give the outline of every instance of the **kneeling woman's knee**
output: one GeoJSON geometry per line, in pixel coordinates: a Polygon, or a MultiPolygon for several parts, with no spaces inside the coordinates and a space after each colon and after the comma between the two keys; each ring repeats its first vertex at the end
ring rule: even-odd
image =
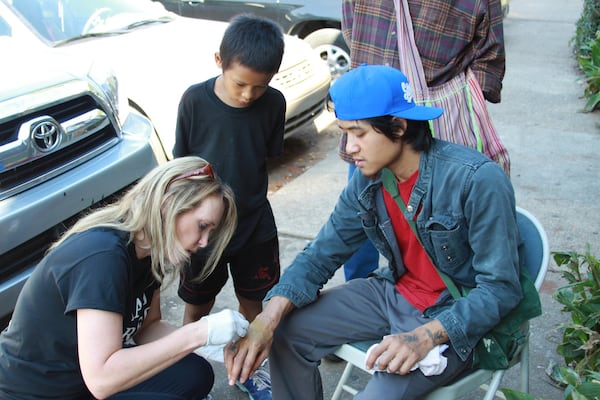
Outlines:
{"type": "Polygon", "coordinates": [[[192,352],[177,363],[177,369],[176,378],[181,386],[187,386],[187,390],[190,395],[190,398],[202,398],[206,397],[213,387],[215,377],[213,369],[210,363],[202,357],[192,352]]]}

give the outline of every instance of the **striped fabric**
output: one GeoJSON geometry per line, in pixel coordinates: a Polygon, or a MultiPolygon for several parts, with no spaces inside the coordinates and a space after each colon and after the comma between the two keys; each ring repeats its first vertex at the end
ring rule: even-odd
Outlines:
{"type": "Polygon", "coordinates": [[[407,0],[394,0],[396,7],[396,13],[399,38],[398,44],[400,59],[400,68],[406,75],[413,88],[413,92],[416,102],[421,104],[443,108],[444,112],[441,117],[430,122],[432,133],[435,137],[474,148],[483,153],[502,166],[506,173],[510,176],[510,162],[507,150],[501,142],[490,118],[482,91],[475,76],[469,67],[465,72],[457,74],[454,78],[440,85],[428,87],[419,53],[414,40],[413,26],[409,12],[407,0]]]}
{"type": "MultiPolygon", "coordinates": [[[[500,0],[409,0],[408,5],[414,33],[414,39],[420,54],[427,83],[432,87],[446,82],[468,67],[472,68],[483,90],[486,100],[495,103],[500,102],[500,95],[505,69],[505,57],[503,31],[503,23],[500,0]]],[[[385,65],[399,68],[399,59],[396,32],[397,27],[394,0],[342,0],[342,33],[351,50],[351,68],[363,63],[385,65]]]]}
{"type": "MultiPolygon", "coordinates": [[[[510,163],[507,151],[501,142],[489,117],[485,100],[496,102],[500,100],[501,81],[504,75],[504,51],[502,29],[502,19],[499,0],[407,0],[402,0],[402,4],[397,0],[342,0],[342,33],[351,50],[352,67],[365,63],[387,65],[400,69],[408,78],[421,103],[443,107],[445,112],[435,123],[432,133],[439,138],[466,145],[478,149],[502,166],[509,173],[510,163]]],[[[339,149],[340,157],[351,163],[352,159],[345,151],[346,137],[342,135],[339,149]]]]}

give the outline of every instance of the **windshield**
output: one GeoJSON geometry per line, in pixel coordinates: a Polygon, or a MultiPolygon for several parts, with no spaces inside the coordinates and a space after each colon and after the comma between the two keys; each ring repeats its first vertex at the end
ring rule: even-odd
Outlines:
{"type": "Polygon", "coordinates": [[[172,18],[160,3],[148,0],[11,0],[7,0],[40,35],[56,45],[62,42],[76,40],[83,37],[122,33],[148,23],[167,22],[172,18]]]}

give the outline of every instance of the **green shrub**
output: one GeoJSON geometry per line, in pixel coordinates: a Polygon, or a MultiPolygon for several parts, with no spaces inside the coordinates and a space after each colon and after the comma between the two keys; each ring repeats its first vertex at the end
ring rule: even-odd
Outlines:
{"type": "Polygon", "coordinates": [[[581,68],[585,74],[586,88],[583,95],[588,99],[583,111],[590,112],[600,107],[600,0],[585,0],[583,11],[576,24],[576,30],[575,37],[573,38],[575,54],[581,68]]]}
{"type": "Polygon", "coordinates": [[[575,47],[576,56],[583,55],[588,51],[586,48],[589,42],[597,37],[597,33],[600,29],[600,0],[584,0],[584,7],[581,15],[576,24],[576,31],[574,39],[575,47]]]}
{"type": "Polygon", "coordinates": [[[588,250],[585,254],[557,252],[553,253],[556,264],[560,267],[567,267],[561,274],[569,283],[565,286],[559,288],[554,294],[553,298],[564,306],[562,311],[571,313],[572,323],[566,326],[563,337],[563,343],[558,346],[557,350],[558,354],[563,356],[567,364],[572,366],[579,375],[584,374],[588,370],[600,372],[600,261],[590,254],[588,250]]]}
{"type": "Polygon", "coordinates": [[[553,256],[557,265],[563,268],[562,275],[567,281],[567,285],[559,288],[553,295],[554,299],[564,306],[562,311],[570,313],[572,321],[564,326],[563,341],[557,348],[557,353],[563,357],[566,363],[566,367],[562,367],[558,375],[561,379],[561,383],[566,386],[564,399],[568,400],[591,399],[600,399],[600,261],[589,253],[589,245],[585,254],[573,252],[554,252],[553,256]]]}
{"type": "Polygon", "coordinates": [[[585,49],[585,52],[578,56],[578,62],[585,76],[586,86],[584,95],[588,100],[584,108],[584,111],[589,112],[593,111],[600,106],[600,30],[594,39],[590,40],[585,49]]]}
{"type": "MultiPolygon", "coordinates": [[[[563,325],[563,341],[557,348],[557,353],[563,357],[566,363],[565,367],[556,367],[552,374],[552,378],[557,380],[560,385],[564,387],[564,400],[593,400],[600,399],[600,261],[589,253],[589,245],[587,250],[584,254],[575,252],[553,252],[553,257],[558,267],[562,269],[562,275],[568,284],[557,289],[553,295],[554,299],[564,306],[562,311],[570,313],[571,322],[563,325]]],[[[500,389],[508,400],[535,400],[534,396],[510,389],[500,389]]]]}

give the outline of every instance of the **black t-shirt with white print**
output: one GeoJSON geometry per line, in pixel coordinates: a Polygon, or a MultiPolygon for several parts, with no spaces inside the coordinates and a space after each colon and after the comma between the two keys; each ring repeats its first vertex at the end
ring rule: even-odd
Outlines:
{"type": "Polygon", "coordinates": [[[94,309],[120,313],[123,317],[123,343],[130,341],[142,324],[150,306],[154,291],[160,287],[151,274],[149,257],[140,260],[136,256],[133,244],[128,244],[128,234],[114,229],[104,228],[95,228],[72,236],[44,257],[26,283],[19,297],[10,325],[0,336],[0,398],[29,399],[87,399],[91,397],[84,384],[79,367],[77,347],[76,309],[94,309]]]}

